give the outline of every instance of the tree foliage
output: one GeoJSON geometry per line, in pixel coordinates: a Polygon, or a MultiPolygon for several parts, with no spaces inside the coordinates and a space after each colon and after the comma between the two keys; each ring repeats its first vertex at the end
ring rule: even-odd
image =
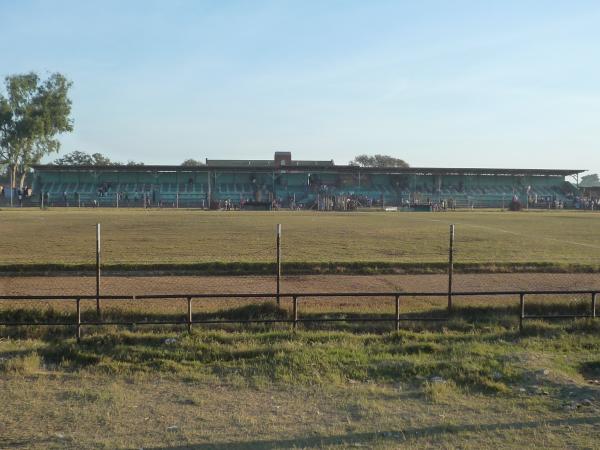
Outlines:
{"type": "Polygon", "coordinates": [[[54,166],[55,165],[89,166],[103,166],[114,165],[118,163],[111,162],[110,158],[99,153],[90,154],[80,151],[73,151],[53,161],[54,166]]]}
{"type": "MultiPolygon", "coordinates": [[[[108,157],[100,153],[89,154],[81,151],[74,151],[55,160],[52,164],[57,165],[86,166],[114,166],[123,165],[121,162],[113,161],[108,157]]],[[[124,165],[130,166],[143,166],[144,162],[138,162],[130,160],[124,165]]]]}
{"type": "Polygon", "coordinates": [[[68,95],[72,83],[59,73],[52,74],[44,81],[35,72],[30,73],[13,75],[5,77],[5,96],[0,91],[0,165],[7,165],[15,188],[19,179],[19,186],[23,185],[25,175],[32,164],[39,163],[43,156],[58,151],[60,147],[58,136],[63,133],[72,131],[73,125],[71,117],[71,101],[68,95]]]}
{"type": "Polygon", "coordinates": [[[403,168],[407,168],[410,166],[404,160],[390,156],[386,155],[377,154],[371,155],[362,154],[355,157],[353,161],[349,164],[356,165],[362,167],[376,167],[387,168],[392,167],[403,168]]]}
{"type": "Polygon", "coordinates": [[[582,176],[579,185],[582,187],[596,187],[600,186],[600,179],[598,174],[587,174],[589,175],[582,176]]]}
{"type": "Polygon", "coordinates": [[[193,159],[189,158],[191,159],[187,159],[181,163],[181,166],[188,167],[194,167],[206,165],[204,163],[198,160],[193,159]]]}

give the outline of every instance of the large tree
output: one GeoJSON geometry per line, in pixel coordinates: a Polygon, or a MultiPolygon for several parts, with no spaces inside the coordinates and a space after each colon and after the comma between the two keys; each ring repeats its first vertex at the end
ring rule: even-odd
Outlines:
{"type": "Polygon", "coordinates": [[[0,91],[0,164],[7,164],[13,187],[23,186],[25,176],[31,165],[39,162],[43,156],[58,151],[60,147],[58,136],[63,133],[72,131],[73,125],[71,117],[71,101],[68,95],[72,83],[59,73],[52,74],[44,81],[35,72],[13,75],[5,77],[5,96],[0,91]]]}
{"type": "Polygon", "coordinates": [[[59,165],[88,166],[101,166],[114,165],[119,163],[112,162],[108,157],[98,153],[90,154],[80,151],[73,151],[55,160],[52,164],[59,165]]]}
{"type": "Polygon", "coordinates": [[[582,176],[582,177],[579,184],[580,187],[596,187],[600,186],[600,182],[599,175],[597,174],[587,174],[589,175],[582,176]]]}
{"type": "Polygon", "coordinates": [[[355,165],[362,167],[380,167],[384,168],[389,167],[406,168],[410,167],[408,163],[401,159],[386,155],[377,154],[373,155],[368,155],[364,154],[356,156],[350,164],[355,165]]]}
{"type": "Polygon", "coordinates": [[[185,159],[181,164],[181,166],[188,167],[194,167],[206,165],[204,163],[198,160],[192,159],[185,159]]]}
{"type": "Polygon", "coordinates": [[[52,164],[57,165],[89,166],[118,166],[122,165],[133,166],[144,166],[144,162],[137,162],[130,159],[125,165],[121,162],[111,160],[110,158],[100,153],[89,154],[81,151],[74,151],[55,160],[52,164]]]}

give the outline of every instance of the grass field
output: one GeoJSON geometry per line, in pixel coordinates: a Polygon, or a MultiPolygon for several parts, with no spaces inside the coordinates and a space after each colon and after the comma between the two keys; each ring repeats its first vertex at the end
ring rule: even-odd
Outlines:
{"type": "MultiPolygon", "coordinates": [[[[549,448],[596,448],[600,420],[600,320],[527,321],[524,334],[518,332],[518,298],[457,298],[450,320],[441,323],[407,322],[396,332],[391,323],[304,323],[294,333],[288,324],[254,325],[196,325],[190,334],[181,325],[84,327],[82,343],[75,342],[72,327],[0,327],[0,448],[127,448],[208,449],[349,448],[517,448],[525,442],[549,448]]],[[[577,263],[588,269],[598,265],[600,215],[574,212],[492,212],[315,214],[311,213],[226,213],[183,210],[0,210],[0,295],[76,293],[93,293],[93,276],[9,276],[12,267],[94,263],[94,223],[102,222],[105,265],[193,264],[199,263],[262,264],[272,273],[275,223],[283,223],[284,260],[299,263],[356,263],[443,264],[447,257],[448,224],[456,223],[456,261],[491,265],[505,263],[509,271],[524,263],[540,263],[539,269],[568,268],[577,263]]],[[[274,291],[274,276],[130,276],[104,276],[102,293],[274,291]]],[[[444,291],[447,281],[446,275],[308,275],[283,277],[283,291],[444,291]]],[[[596,273],[457,274],[456,289],[597,288],[599,281],[596,273]]],[[[301,318],[377,317],[393,315],[394,305],[390,298],[354,298],[334,300],[306,299],[300,306],[301,318]]],[[[228,300],[195,302],[194,313],[196,319],[291,318],[289,300],[278,309],[272,302],[228,300]]],[[[104,303],[104,320],[182,320],[186,304],[181,301],[104,303]]],[[[2,302],[0,321],[75,321],[73,302],[16,302],[2,302]]],[[[528,314],[579,314],[590,311],[590,296],[546,297],[528,300],[528,314]]],[[[403,298],[401,312],[407,316],[444,313],[444,298],[403,298]]],[[[83,320],[96,321],[93,302],[84,302],[83,320]]]]}
{"type": "Polygon", "coordinates": [[[50,211],[6,209],[0,211],[0,267],[58,264],[91,265],[95,260],[95,223],[101,222],[103,259],[104,266],[118,265],[138,267],[156,264],[163,266],[226,263],[235,265],[270,263],[274,262],[275,225],[280,222],[283,227],[283,259],[293,270],[293,264],[334,263],[348,266],[366,264],[442,265],[447,260],[448,226],[456,223],[456,249],[455,260],[460,269],[461,264],[514,265],[532,263],[544,268],[577,265],[597,269],[600,264],[600,214],[580,212],[522,212],[476,211],[433,213],[387,213],[233,212],[209,212],[190,210],[54,209],[50,211]]]}
{"type": "Polygon", "coordinates": [[[25,328],[12,337],[5,331],[0,342],[0,448],[124,448],[213,449],[338,448],[359,447],[392,449],[404,446],[411,448],[520,448],[524,442],[548,448],[596,448],[600,413],[600,343],[598,322],[584,321],[557,323],[530,322],[524,335],[517,334],[513,313],[460,308],[448,324],[428,326],[415,325],[397,332],[369,332],[277,329],[262,327],[224,330],[196,329],[192,334],[161,328],[118,330],[111,327],[87,332],[80,345],[63,329],[25,328]]]}

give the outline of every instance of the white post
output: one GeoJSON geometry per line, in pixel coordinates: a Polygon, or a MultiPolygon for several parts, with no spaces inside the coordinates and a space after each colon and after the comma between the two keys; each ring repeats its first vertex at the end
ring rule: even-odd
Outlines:
{"type": "Polygon", "coordinates": [[[14,189],[13,185],[14,183],[13,169],[14,168],[10,167],[10,204],[11,208],[13,205],[13,201],[14,189]]]}
{"type": "Polygon", "coordinates": [[[277,232],[276,242],[277,246],[277,253],[276,257],[277,261],[277,282],[276,286],[277,300],[277,305],[280,306],[280,289],[281,267],[281,224],[277,224],[276,232],[277,232]]]}
{"type": "Polygon", "coordinates": [[[452,296],[453,274],[453,261],[454,247],[455,229],[455,225],[451,223],[450,228],[449,250],[448,267],[448,312],[450,312],[452,308],[452,296]]]}
{"type": "Polygon", "coordinates": [[[101,234],[100,229],[101,231],[100,223],[97,223],[96,228],[96,293],[97,313],[99,317],[101,313],[100,304],[100,274],[101,252],[101,234]]]}

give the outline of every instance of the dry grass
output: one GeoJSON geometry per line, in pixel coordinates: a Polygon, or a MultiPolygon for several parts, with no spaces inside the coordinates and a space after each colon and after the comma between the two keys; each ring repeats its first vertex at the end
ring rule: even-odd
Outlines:
{"type": "MultiPolygon", "coordinates": [[[[0,448],[198,448],[202,449],[281,448],[346,448],[353,445],[371,448],[515,448],[526,442],[550,448],[595,448],[600,420],[600,391],[589,379],[598,377],[599,322],[587,320],[552,323],[529,321],[524,335],[517,334],[517,299],[458,299],[450,322],[406,324],[400,332],[389,332],[391,324],[302,326],[294,333],[288,326],[196,327],[190,335],[179,326],[85,328],[82,344],[76,344],[72,328],[0,327],[0,448]]],[[[593,234],[600,215],[580,213],[477,213],[411,214],[210,213],[194,211],[51,210],[45,211],[0,211],[3,235],[0,245],[0,263],[90,262],[94,244],[93,223],[103,222],[105,257],[111,262],[271,261],[274,223],[284,223],[284,257],[294,261],[444,261],[448,222],[457,222],[457,259],[465,261],[537,261],[597,263],[598,237],[593,234]]],[[[274,291],[274,277],[105,277],[102,293],[274,291]]],[[[283,291],[445,290],[445,276],[285,277],[283,291]]],[[[496,274],[456,276],[456,289],[561,288],[599,287],[596,274],[496,274]]],[[[92,277],[0,277],[0,295],[18,294],[93,293],[92,277]]],[[[310,299],[301,302],[301,316],[392,315],[391,299],[337,299],[310,299]]],[[[194,302],[196,317],[290,317],[288,300],[280,308],[229,300],[194,302]]],[[[118,319],[183,318],[185,304],[181,301],[105,304],[105,317],[118,319]]],[[[74,303],[2,303],[1,319],[74,320],[74,303]]],[[[529,312],[582,311],[589,306],[589,298],[545,298],[541,306],[528,301],[529,312]]],[[[435,313],[443,308],[445,299],[403,299],[402,313],[435,313]]],[[[94,320],[93,304],[85,303],[84,318],[94,320]]]]}
{"type": "Polygon", "coordinates": [[[407,331],[380,335],[337,332],[241,332],[205,331],[188,335],[154,332],[99,332],[77,345],[72,341],[0,339],[0,356],[6,361],[21,361],[35,354],[39,364],[34,370],[0,371],[0,448],[168,448],[172,449],[321,448],[361,447],[390,449],[402,446],[413,448],[516,448],[528,441],[549,448],[595,448],[600,420],[600,391],[583,378],[597,372],[598,326],[590,330],[573,325],[539,326],[531,335],[521,338],[501,326],[479,328],[467,333],[447,328],[436,331],[407,331]],[[172,336],[175,343],[164,343],[172,336]]]}
{"type": "Polygon", "coordinates": [[[0,242],[0,265],[15,264],[92,264],[94,260],[95,237],[94,224],[100,222],[103,228],[103,259],[106,264],[192,263],[205,262],[270,262],[274,260],[274,224],[283,223],[283,255],[286,262],[355,262],[434,263],[447,261],[448,224],[457,224],[456,261],[465,263],[544,262],[563,264],[599,264],[600,237],[594,232],[600,224],[600,214],[580,212],[520,212],[380,213],[242,212],[208,212],[189,210],[57,209],[49,210],[0,210],[3,238],[0,242]]]}
{"type": "Polygon", "coordinates": [[[72,448],[221,449],[340,448],[357,447],[392,449],[403,446],[413,448],[519,448],[524,441],[548,448],[595,448],[600,417],[590,411],[566,412],[554,409],[550,400],[538,397],[501,399],[482,396],[455,396],[452,402],[443,403],[424,400],[411,389],[359,384],[336,387],[304,387],[292,389],[273,387],[250,388],[216,382],[200,383],[183,383],[167,379],[115,380],[90,376],[1,380],[0,395],[3,399],[0,416],[3,426],[0,443],[3,448],[72,448]]]}

